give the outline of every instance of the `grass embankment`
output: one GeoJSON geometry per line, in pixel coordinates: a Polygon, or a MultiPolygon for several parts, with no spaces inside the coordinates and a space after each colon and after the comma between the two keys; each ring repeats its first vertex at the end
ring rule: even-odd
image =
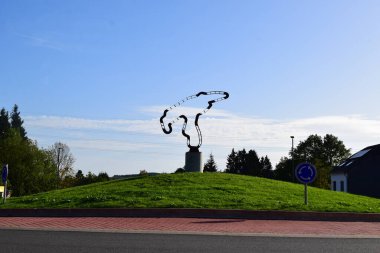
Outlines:
{"type": "Polygon", "coordinates": [[[43,193],[22,197],[8,199],[5,205],[0,205],[1,208],[207,208],[230,209],[263,210],[292,210],[358,212],[380,212],[380,200],[372,198],[309,187],[309,206],[304,206],[303,185],[247,176],[236,175],[221,173],[184,173],[182,174],[166,174],[121,180],[117,180],[43,193]]]}

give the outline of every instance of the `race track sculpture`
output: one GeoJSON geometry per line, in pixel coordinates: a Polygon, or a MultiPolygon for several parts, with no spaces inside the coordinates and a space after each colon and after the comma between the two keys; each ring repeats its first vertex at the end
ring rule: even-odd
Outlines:
{"type": "MultiPolygon", "coordinates": [[[[166,135],[172,133],[172,125],[181,119],[183,119],[182,134],[187,140],[187,145],[190,150],[186,155],[186,163],[188,163],[188,153],[199,153],[200,158],[200,154],[199,149],[202,144],[202,136],[201,131],[199,127],[198,121],[200,116],[206,113],[211,109],[214,103],[222,101],[229,97],[229,93],[222,91],[215,91],[203,92],[203,91],[193,95],[189,96],[181,100],[175,104],[168,108],[164,110],[163,114],[160,118],[160,122],[162,130],[166,135]],[[188,118],[183,114],[179,116],[167,124],[167,128],[164,122],[165,118],[170,111],[180,106],[186,102],[190,100],[195,99],[201,96],[207,96],[209,95],[221,95],[221,97],[208,101],[208,106],[200,112],[196,114],[195,119],[195,127],[197,131],[198,137],[198,145],[191,145],[190,139],[191,141],[190,135],[186,133],[186,127],[188,122],[188,118]]],[[[200,159],[199,163],[201,163],[201,157],[200,159]]],[[[185,167],[189,167],[186,164],[185,167]]]]}

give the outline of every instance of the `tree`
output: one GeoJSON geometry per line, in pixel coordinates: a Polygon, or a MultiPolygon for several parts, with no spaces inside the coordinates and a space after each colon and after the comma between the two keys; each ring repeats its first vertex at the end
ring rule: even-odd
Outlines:
{"type": "Polygon", "coordinates": [[[89,171],[86,176],[85,179],[85,184],[89,184],[97,182],[97,176],[93,173],[90,171],[89,171]]]}
{"type": "Polygon", "coordinates": [[[76,176],[70,175],[68,175],[63,178],[63,179],[60,183],[60,187],[62,188],[66,188],[73,187],[77,185],[77,181],[75,177],[76,176]]]}
{"type": "Polygon", "coordinates": [[[327,163],[327,165],[332,166],[336,166],[346,159],[350,156],[350,149],[346,149],[346,148],[342,141],[337,138],[337,137],[330,134],[327,134],[323,139],[322,152],[321,157],[323,161],[327,163]]]}
{"type": "Polygon", "coordinates": [[[264,156],[266,157],[261,157],[260,162],[262,170],[262,176],[266,178],[274,178],[274,173],[272,167],[272,165],[268,156],[264,156]]]}
{"type": "Polygon", "coordinates": [[[0,142],[0,161],[2,164],[7,163],[9,166],[9,176],[8,176],[11,187],[12,195],[15,196],[21,196],[50,190],[55,187],[55,167],[48,153],[44,150],[38,148],[36,143],[29,140],[24,140],[18,131],[14,129],[10,129],[5,139],[0,142]]]}
{"type": "Polygon", "coordinates": [[[298,145],[294,150],[294,156],[295,160],[302,160],[306,162],[310,162],[314,159],[320,157],[321,157],[323,148],[323,141],[321,137],[317,135],[310,135],[305,141],[301,141],[298,145]]]}
{"type": "Polygon", "coordinates": [[[15,104],[13,108],[13,110],[11,114],[11,128],[16,129],[20,134],[20,135],[23,139],[27,139],[26,132],[23,126],[22,126],[24,122],[21,118],[20,116],[20,112],[18,110],[18,106],[15,104]]]}
{"type": "Polygon", "coordinates": [[[326,189],[330,189],[330,174],[332,167],[324,161],[321,160],[317,158],[313,161],[313,165],[317,168],[317,175],[315,181],[311,184],[312,186],[321,188],[326,189]]]}
{"type": "Polygon", "coordinates": [[[105,172],[100,172],[97,177],[99,179],[97,180],[98,182],[109,181],[110,179],[107,173],[105,172]]]}
{"type": "Polygon", "coordinates": [[[217,172],[217,166],[215,162],[214,157],[211,152],[209,158],[204,166],[204,167],[203,171],[206,172],[217,172]]]}
{"type": "Polygon", "coordinates": [[[11,127],[11,126],[9,122],[9,116],[7,111],[3,108],[2,108],[0,112],[0,140],[4,140],[6,136],[6,135],[11,127]]]}
{"type": "Polygon", "coordinates": [[[76,184],[77,185],[84,185],[85,183],[85,177],[82,171],[83,170],[78,170],[75,176],[76,184]]]}
{"type": "Polygon", "coordinates": [[[285,181],[292,182],[293,180],[293,174],[292,159],[290,158],[285,157],[281,157],[280,161],[279,162],[276,166],[276,168],[274,172],[274,175],[275,179],[285,181]]]}
{"type": "Polygon", "coordinates": [[[247,153],[245,149],[238,151],[236,157],[237,162],[236,163],[236,171],[237,173],[246,174],[247,167],[246,169],[246,163],[247,153]]]}
{"type": "Polygon", "coordinates": [[[73,156],[70,151],[70,149],[67,145],[60,142],[56,142],[55,144],[48,149],[48,151],[55,165],[56,169],[57,180],[62,181],[64,177],[69,175],[73,175],[74,172],[73,167],[75,160],[73,156]]]}
{"type": "Polygon", "coordinates": [[[242,174],[245,174],[253,176],[262,176],[262,167],[260,163],[260,160],[255,150],[249,150],[248,153],[245,154],[245,159],[244,170],[242,170],[242,174]]]}
{"type": "Polygon", "coordinates": [[[238,164],[237,157],[237,153],[236,153],[233,148],[231,152],[228,156],[227,159],[226,169],[225,172],[228,173],[238,173],[238,167],[237,169],[238,164]]]}

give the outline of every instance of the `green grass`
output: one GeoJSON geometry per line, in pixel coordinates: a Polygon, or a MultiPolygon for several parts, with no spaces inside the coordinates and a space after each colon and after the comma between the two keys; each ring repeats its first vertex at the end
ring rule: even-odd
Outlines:
{"type": "Polygon", "coordinates": [[[231,209],[262,210],[288,210],[358,212],[380,212],[380,199],[372,198],[309,187],[309,206],[304,205],[303,185],[247,176],[235,175],[220,173],[184,173],[182,174],[166,174],[121,180],[117,180],[43,193],[21,197],[8,199],[5,204],[0,205],[1,208],[208,208],[231,209]]]}

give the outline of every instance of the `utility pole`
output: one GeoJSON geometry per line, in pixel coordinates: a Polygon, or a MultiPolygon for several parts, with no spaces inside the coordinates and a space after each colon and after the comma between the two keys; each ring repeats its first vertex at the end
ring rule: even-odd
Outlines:
{"type": "Polygon", "coordinates": [[[292,170],[293,178],[293,182],[295,182],[295,175],[294,160],[294,136],[290,136],[290,137],[292,141],[291,153],[292,161],[292,170]]]}

